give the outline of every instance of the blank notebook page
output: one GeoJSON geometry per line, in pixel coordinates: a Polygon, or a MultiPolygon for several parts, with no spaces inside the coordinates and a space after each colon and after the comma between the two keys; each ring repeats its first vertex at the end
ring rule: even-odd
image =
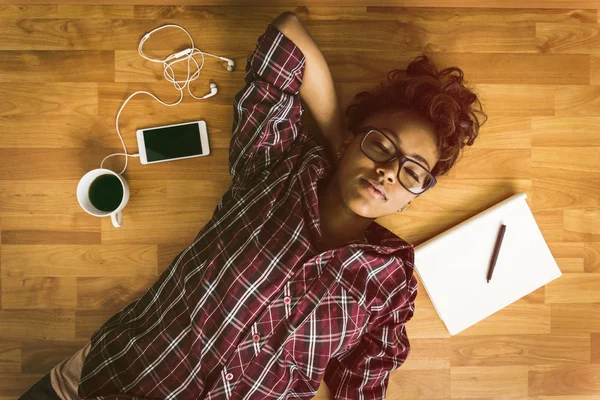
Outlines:
{"type": "Polygon", "coordinates": [[[561,272],[552,255],[542,235],[527,203],[525,193],[518,193],[441,234],[415,248],[415,267],[422,283],[439,315],[452,336],[496,312],[560,276],[561,272]],[[498,233],[502,223],[507,226],[492,278],[488,284],[486,279],[489,265],[498,233]]]}

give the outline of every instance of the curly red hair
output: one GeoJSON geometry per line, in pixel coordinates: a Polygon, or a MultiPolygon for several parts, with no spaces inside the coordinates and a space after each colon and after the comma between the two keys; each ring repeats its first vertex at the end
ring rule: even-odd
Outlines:
{"type": "Polygon", "coordinates": [[[433,176],[445,175],[457,161],[465,145],[472,145],[479,132],[480,127],[484,124],[487,118],[475,93],[465,86],[463,71],[457,67],[451,67],[438,71],[426,56],[422,55],[415,58],[406,68],[406,77],[398,79],[403,71],[397,69],[390,71],[387,76],[389,84],[385,88],[382,82],[380,88],[374,93],[364,91],[357,94],[354,98],[355,103],[350,105],[346,111],[349,129],[356,133],[356,129],[369,115],[386,110],[400,110],[413,111],[433,123],[438,140],[437,145],[439,160],[432,171],[433,176]],[[478,116],[485,118],[483,122],[479,121],[478,116]]]}

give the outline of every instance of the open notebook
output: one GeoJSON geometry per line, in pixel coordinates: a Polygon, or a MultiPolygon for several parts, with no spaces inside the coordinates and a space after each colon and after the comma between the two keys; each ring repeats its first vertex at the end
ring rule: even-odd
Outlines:
{"type": "Polygon", "coordinates": [[[421,282],[450,333],[454,335],[487,317],[560,276],[561,272],[552,255],[541,233],[526,201],[526,193],[518,193],[420,245],[415,248],[415,267],[421,282]],[[490,261],[499,229],[503,223],[507,226],[492,278],[488,284],[486,277],[490,261]]]}

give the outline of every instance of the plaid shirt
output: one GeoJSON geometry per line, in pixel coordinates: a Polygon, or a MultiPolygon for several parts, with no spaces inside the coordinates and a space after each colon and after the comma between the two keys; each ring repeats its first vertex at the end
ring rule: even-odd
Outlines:
{"type": "Polygon", "coordinates": [[[334,172],[323,147],[304,132],[301,123],[302,108],[299,91],[305,66],[304,54],[274,26],[269,25],[246,64],[245,86],[234,98],[234,119],[229,158],[232,185],[217,204],[212,219],[141,297],[118,312],[91,336],[91,349],[83,366],[78,392],[82,398],[119,399],[238,399],[313,398],[323,378],[336,399],[384,399],[390,371],[399,367],[410,353],[405,323],[413,316],[417,285],[413,272],[413,246],[373,221],[362,239],[342,247],[318,253],[316,245],[321,238],[317,191],[334,172]]]}

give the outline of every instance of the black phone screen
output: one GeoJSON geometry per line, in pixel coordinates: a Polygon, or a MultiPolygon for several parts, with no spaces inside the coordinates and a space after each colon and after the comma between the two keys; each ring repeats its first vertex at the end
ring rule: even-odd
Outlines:
{"type": "Polygon", "coordinates": [[[203,154],[200,138],[199,123],[192,123],[169,127],[153,129],[143,130],[144,141],[146,150],[147,160],[149,162],[203,154]]]}

